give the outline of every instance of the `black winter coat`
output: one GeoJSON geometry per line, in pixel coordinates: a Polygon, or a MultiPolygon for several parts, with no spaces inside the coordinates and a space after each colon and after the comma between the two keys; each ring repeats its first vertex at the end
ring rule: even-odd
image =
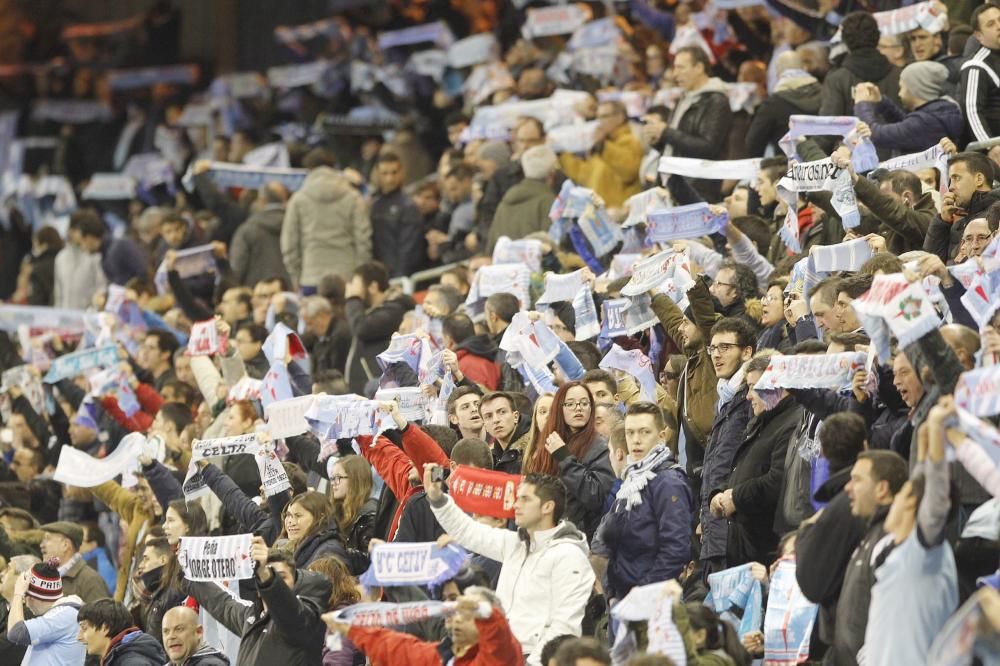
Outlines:
{"type": "MultiPolygon", "coordinates": [[[[725,159],[729,133],[733,120],[733,116],[728,97],[721,92],[708,92],[700,95],[682,116],[676,129],[667,128],[662,134],[657,147],[661,150],[668,144],[673,148],[673,156],[713,160],[725,159]]],[[[720,181],[688,179],[690,183],[707,201],[717,201],[719,196],[720,181]]]]}
{"type": "Polygon", "coordinates": [[[242,638],[236,666],[255,666],[265,664],[276,664],[282,666],[313,666],[320,663],[327,628],[319,616],[326,610],[331,592],[331,582],[323,575],[301,569],[296,572],[294,591],[289,589],[279,576],[275,575],[265,584],[254,578],[259,597],[254,606],[244,606],[216,584],[208,582],[186,582],[187,590],[211,615],[228,629],[242,638]],[[260,600],[267,603],[268,611],[263,610],[260,600]]]}
{"type": "Polygon", "coordinates": [[[769,145],[777,146],[780,139],[788,132],[789,117],[796,114],[815,115],[820,110],[822,90],[820,83],[816,82],[776,92],[765,100],[757,107],[745,138],[745,149],[748,156],[761,157],[769,145]]]}
{"type": "Polygon", "coordinates": [[[30,287],[27,301],[29,305],[40,306],[52,306],[54,296],[54,263],[58,250],[50,250],[30,259],[31,269],[29,276],[30,287]]]}
{"type": "Polygon", "coordinates": [[[729,518],[729,533],[727,547],[727,566],[731,567],[750,562],[770,562],[774,560],[779,537],[774,533],[773,524],[784,476],[784,460],[788,443],[801,416],[801,408],[787,395],[775,408],[752,418],[747,427],[746,433],[735,456],[728,487],[733,489],[732,498],[737,511],[729,518]]]}
{"type": "Polygon", "coordinates": [[[353,335],[353,339],[346,363],[347,367],[346,378],[352,393],[363,394],[366,382],[381,375],[376,357],[388,348],[392,335],[399,327],[405,314],[414,307],[414,302],[409,296],[401,295],[392,299],[388,299],[378,306],[367,310],[362,300],[358,298],[348,298],[345,305],[345,313],[353,335]]]}
{"type": "Polygon", "coordinates": [[[943,221],[938,215],[931,222],[924,242],[923,249],[938,256],[947,265],[955,255],[959,247],[965,227],[973,220],[983,216],[986,209],[1000,198],[991,191],[975,191],[966,207],[967,215],[950,224],[943,221]]]}
{"type": "Polygon", "coordinates": [[[828,74],[824,80],[822,100],[819,115],[832,116],[845,116],[852,115],[854,106],[852,90],[858,83],[869,82],[877,85],[883,97],[891,99],[894,103],[899,104],[899,82],[900,68],[893,66],[875,47],[865,47],[849,53],[844,59],[842,65],[828,74]]]}
{"type": "Polygon", "coordinates": [[[162,666],[168,659],[160,643],[147,633],[134,629],[123,636],[115,643],[110,648],[101,661],[102,666],[162,666]]]}
{"type": "Polygon", "coordinates": [[[345,373],[347,359],[351,344],[351,330],[346,318],[337,316],[331,323],[323,337],[317,338],[310,352],[312,377],[317,377],[328,370],[334,369],[345,373]]]}
{"type": "Polygon", "coordinates": [[[565,518],[586,534],[589,542],[592,538],[603,516],[604,504],[615,478],[607,450],[607,441],[602,437],[596,436],[579,460],[569,452],[569,447],[565,446],[557,450],[553,455],[558,467],[558,472],[568,491],[565,518]]]}
{"type": "Polygon", "coordinates": [[[350,561],[339,529],[335,521],[331,521],[329,525],[306,538],[296,548],[294,556],[295,566],[300,569],[304,569],[310,564],[318,559],[330,555],[338,557],[345,565],[349,565],[350,561]]]}
{"type": "Polygon", "coordinates": [[[701,510],[702,541],[701,560],[725,557],[728,540],[728,523],[726,519],[712,516],[709,508],[714,489],[728,487],[729,479],[736,453],[741,444],[752,415],[751,407],[745,388],[741,388],[736,395],[725,404],[715,417],[707,443],[702,472],[703,481],[700,500],[701,510]]]}

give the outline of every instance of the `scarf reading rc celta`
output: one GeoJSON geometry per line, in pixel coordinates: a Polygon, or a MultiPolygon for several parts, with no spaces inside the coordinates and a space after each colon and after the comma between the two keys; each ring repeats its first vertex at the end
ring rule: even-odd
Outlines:
{"type": "Polygon", "coordinates": [[[659,444],[650,450],[642,460],[629,464],[624,471],[624,480],[616,496],[616,503],[624,502],[625,510],[630,512],[632,508],[642,505],[641,493],[652,479],[657,475],[656,469],[661,463],[672,459],[671,452],[664,444],[659,444]]]}

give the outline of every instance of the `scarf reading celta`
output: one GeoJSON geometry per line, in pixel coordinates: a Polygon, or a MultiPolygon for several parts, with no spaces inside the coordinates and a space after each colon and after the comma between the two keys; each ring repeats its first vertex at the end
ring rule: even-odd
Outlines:
{"type": "Polygon", "coordinates": [[[624,502],[626,512],[642,504],[641,492],[656,475],[655,469],[663,462],[671,459],[671,451],[663,444],[658,444],[640,461],[629,464],[624,471],[623,483],[616,496],[616,503],[624,502]]]}

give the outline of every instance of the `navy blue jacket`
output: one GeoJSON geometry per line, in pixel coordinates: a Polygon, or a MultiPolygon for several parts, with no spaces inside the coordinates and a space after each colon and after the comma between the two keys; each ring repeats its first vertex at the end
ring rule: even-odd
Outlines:
{"type": "Polygon", "coordinates": [[[905,112],[888,98],[883,97],[880,103],[860,102],[855,104],[855,115],[870,126],[872,134],[871,139],[876,148],[886,150],[897,150],[904,154],[920,152],[947,136],[957,143],[961,141],[964,129],[964,121],[961,108],[955,101],[948,98],[940,98],[926,103],[909,113],[905,112]],[[881,123],[876,120],[877,116],[885,118],[887,122],[881,123]]]}
{"type": "Polygon", "coordinates": [[[605,515],[595,538],[594,552],[607,553],[609,557],[606,593],[609,599],[622,599],[633,587],[676,578],[682,572],[690,558],[690,550],[693,503],[685,472],[674,460],[666,460],[656,468],[657,474],[641,492],[642,503],[627,512],[623,502],[616,502],[611,512],[605,515]]]}
{"type": "Polygon", "coordinates": [[[728,535],[727,519],[712,516],[710,509],[712,491],[727,486],[735,455],[741,444],[748,424],[752,415],[751,407],[745,387],[741,387],[735,396],[726,403],[715,417],[706,448],[703,470],[703,480],[701,496],[701,512],[702,538],[701,559],[724,558],[726,554],[728,535]]]}

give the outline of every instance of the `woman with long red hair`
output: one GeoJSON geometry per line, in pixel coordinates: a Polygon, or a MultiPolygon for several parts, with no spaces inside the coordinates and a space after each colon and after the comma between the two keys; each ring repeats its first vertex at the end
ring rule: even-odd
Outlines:
{"type": "Polygon", "coordinates": [[[596,433],[594,419],[594,399],[586,384],[574,381],[563,384],[556,393],[548,418],[538,440],[542,444],[533,453],[530,465],[530,471],[555,475],[562,479],[568,490],[565,517],[588,535],[591,539],[602,517],[604,504],[615,478],[608,455],[606,440],[596,433]]]}

